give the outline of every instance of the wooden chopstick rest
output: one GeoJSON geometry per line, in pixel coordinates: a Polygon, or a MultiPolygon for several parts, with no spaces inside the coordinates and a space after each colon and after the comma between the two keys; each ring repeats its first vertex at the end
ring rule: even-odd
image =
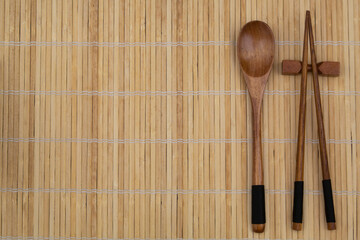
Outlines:
{"type": "MultiPolygon", "coordinates": [[[[322,75],[331,76],[339,76],[340,74],[340,62],[326,61],[324,62],[317,63],[317,66],[318,74],[322,75]]],[[[283,60],[282,63],[282,74],[285,75],[296,75],[301,73],[302,67],[302,63],[301,61],[293,60],[283,60]]],[[[308,63],[307,68],[308,71],[312,71],[312,67],[310,63],[309,65],[308,63]]]]}

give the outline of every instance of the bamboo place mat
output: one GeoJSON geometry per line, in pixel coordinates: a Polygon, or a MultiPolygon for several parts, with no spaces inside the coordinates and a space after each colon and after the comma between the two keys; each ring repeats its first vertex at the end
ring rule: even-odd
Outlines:
{"type": "Polygon", "coordinates": [[[281,0],[264,1],[208,0],[171,1],[167,0],[0,0],[0,7],[0,196],[0,239],[138,239],[295,239],[360,239],[360,180],[357,176],[360,169],[360,111],[356,111],[360,104],[360,59],[360,3],[356,0],[319,1],[281,0]],[[312,11],[318,60],[341,61],[341,76],[332,78],[320,77],[330,169],[333,183],[337,231],[327,231],[324,212],[316,119],[310,73],[307,114],[305,166],[304,229],[299,232],[291,230],[300,80],[300,76],[282,76],[280,63],[284,59],[301,59],[305,14],[307,9],[312,11]],[[253,234],[250,223],[251,151],[251,106],[236,54],[236,38],[242,26],[253,19],[264,20],[273,29],[276,41],[275,63],[265,93],[263,108],[263,149],[267,219],[265,234],[253,234]]]}

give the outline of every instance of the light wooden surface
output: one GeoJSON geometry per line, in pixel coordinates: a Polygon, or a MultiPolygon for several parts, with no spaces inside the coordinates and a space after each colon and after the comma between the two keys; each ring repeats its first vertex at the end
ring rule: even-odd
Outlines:
{"type": "MultiPolygon", "coordinates": [[[[0,239],[45,239],[52,238],[83,239],[97,238],[106,239],[226,239],[358,239],[360,235],[360,177],[360,135],[360,110],[360,79],[360,2],[355,0],[334,1],[263,0],[249,1],[225,0],[190,0],[182,1],[156,0],[0,0],[0,239]],[[311,9],[318,61],[340,61],[340,77],[320,79],[330,172],[332,177],[337,225],[337,231],[326,230],[314,100],[313,94],[308,94],[306,122],[304,221],[303,232],[291,230],[292,196],[295,166],[300,76],[281,76],[281,60],[286,59],[300,59],[306,9],[311,9]],[[253,234],[250,223],[251,149],[251,107],[236,55],[236,38],[243,24],[256,19],[267,22],[274,32],[276,43],[274,67],[265,92],[263,107],[263,145],[264,181],[266,192],[267,227],[263,234],[253,234]]],[[[312,84],[308,84],[308,90],[312,92],[312,84]]]]}

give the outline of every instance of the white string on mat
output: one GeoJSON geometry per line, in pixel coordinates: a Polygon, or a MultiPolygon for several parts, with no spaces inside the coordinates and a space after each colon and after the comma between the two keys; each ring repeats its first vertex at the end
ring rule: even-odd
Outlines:
{"type": "Polygon", "coordinates": [[[89,138],[91,139],[83,138],[0,138],[0,142],[65,142],[88,143],[97,143],[120,144],[127,144],[140,143],[144,144],[148,143],[157,144],[155,143],[164,144],[168,144],[183,143],[185,144],[194,143],[246,143],[251,140],[245,138],[241,139],[105,139],[89,138]]]}
{"type": "Polygon", "coordinates": [[[0,95],[59,95],[57,96],[66,95],[76,95],[83,96],[81,95],[90,96],[117,96],[121,97],[126,96],[188,96],[211,95],[244,95],[248,92],[246,90],[232,91],[217,91],[213,90],[205,91],[75,91],[77,90],[71,91],[67,90],[63,91],[47,91],[25,90],[0,90],[0,95]]]}
{"type": "MultiPolygon", "coordinates": [[[[360,41],[333,41],[327,40],[323,41],[319,40],[314,42],[315,45],[330,46],[360,46],[360,41]]],[[[275,41],[276,44],[281,46],[284,45],[284,46],[289,45],[303,45],[303,42],[301,41],[289,41],[283,40],[285,41],[275,41]]]]}
{"type": "MultiPolygon", "coordinates": [[[[111,144],[132,144],[136,143],[147,144],[176,144],[181,143],[185,144],[212,143],[252,143],[252,138],[230,139],[109,139],[87,138],[0,138],[0,142],[42,142],[79,143],[100,143],[111,144]]],[[[327,142],[329,144],[360,144],[360,140],[352,140],[342,139],[338,140],[334,139],[328,139],[327,142]]],[[[297,143],[297,139],[276,139],[278,138],[270,139],[266,139],[266,138],[261,140],[265,143],[297,143]]],[[[318,139],[306,139],[305,142],[311,144],[317,144],[319,143],[318,139]]]]}
{"type": "MultiPolygon", "coordinates": [[[[0,90],[0,95],[47,95],[64,96],[68,95],[71,96],[105,96],[116,97],[139,96],[206,96],[237,95],[245,95],[249,93],[245,90],[232,91],[226,90],[222,90],[214,91],[216,90],[200,91],[90,91],[70,90],[58,91],[52,90],[48,91],[36,90],[0,90]]],[[[277,95],[281,96],[292,95],[299,95],[301,91],[297,90],[265,90],[265,95],[277,95]]],[[[360,91],[321,91],[320,93],[323,95],[346,96],[360,96],[360,91]]],[[[314,92],[309,90],[307,95],[314,95],[314,92]]]]}
{"type": "Polygon", "coordinates": [[[97,47],[176,47],[181,46],[185,47],[196,46],[225,46],[234,45],[234,41],[203,41],[191,42],[193,41],[185,42],[41,42],[33,41],[29,42],[19,41],[10,41],[6,42],[4,41],[0,41],[0,46],[40,46],[38,47],[45,46],[56,46],[60,47],[65,46],[97,47]]]}
{"type": "MultiPolygon", "coordinates": [[[[200,194],[247,194],[251,192],[251,189],[234,189],[230,190],[220,189],[202,189],[196,190],[174,189],[137,189],[133,190],[123,189],[70,189],[40,188],[0,188],[0,192],[15,193],[65,193],[88,194],[138,194],[142,195],[153,194],[172,194],[177,195],[200,194]]],[[[360,196],[360,191],[338,191],[334,190],[333,193],[340,196],[360,196]]],[[[293,190],[267,189],[264,191],[268,194],[293,194],[293,190]]],[[[304,193],[310,195],[322,195],[322,191],[318,190],[304,190],[304,193]]]]}
{"type": "MultiPolygon", "coordinates": [[[[231,45],[236,46],[236,41],[203,41],[175,42],[85,42],[67,42],[61,41],[57,42],[37,41],[32,41],[28,42],[24,41],[0,41],[0,46],[38,46],[40,47],[45,46],[65,47],[69,46],[92,47],[152,47],[176,47],[180,46],[184,47],[201,46],[229,46],[231,45]]],[[[325,40],[323,41],[319,40],[315,41],[315,45],[334,46],[360,46],[360,41],[337,41],[325,40]]],[[[295,41],[279,40],[274,42],[277,44],[275,45],[284,46],[303,45],[302,41],[295,41]]]]}
{"type": "MultiPolygon", "coordinates": [[[[207,239],[201,238],[195,238],[197,239],[189,238],[107,238],[87,237],[52,237],[32,236],[28,237],[22,236],[17,237],[11,236],[0,236],[0,240],[14,240],[18,239],[33,240],[80,240],[130,240],[254,240],[254,238],[234,238],[230,239],[226,238],[205,238],[207,239]]],[[[277,239],[263,238],[260,240],[293,240],[291,239],[277,239]]],[[[299,240],[304,240],[302,239],[296,239],[299,240]]]]}

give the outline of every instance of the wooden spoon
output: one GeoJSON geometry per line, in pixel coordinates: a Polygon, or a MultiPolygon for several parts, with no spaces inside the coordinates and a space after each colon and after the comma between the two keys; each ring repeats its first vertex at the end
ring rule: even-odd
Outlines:
{"type": "Polygon", "coordinates": [[[237,45],[238,56],[240,64],[246,83],[250,95],[253,111],[253,166],[252,189],[252,222],[254,232],[263,232],[265,228],[266,217],[265,216],[265,199],[263,174],[262,155],[261,130],[261,108],[264,91],[273,64],[275,48],[275,42],[273,33],[271,29],[266,23],[259,21],[253,21],[246,24],[242,29],[239,35],[237,45]]]}

